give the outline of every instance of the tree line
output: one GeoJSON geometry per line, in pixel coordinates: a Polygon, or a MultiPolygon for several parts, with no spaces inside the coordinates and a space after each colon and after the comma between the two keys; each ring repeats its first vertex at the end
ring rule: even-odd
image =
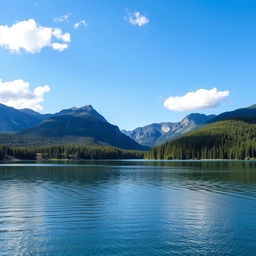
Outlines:
{"type": "Polygon", "coordinates": [[[3,145],[0,145],[0,160],[9,159],[31,160],[44,159],[78,159],[142,159],[144,156],[144,152],[138,151],[124,150],[117,148],[109,146],[84,146],[60,145],[41,147],[11,147],[3,145]]]}

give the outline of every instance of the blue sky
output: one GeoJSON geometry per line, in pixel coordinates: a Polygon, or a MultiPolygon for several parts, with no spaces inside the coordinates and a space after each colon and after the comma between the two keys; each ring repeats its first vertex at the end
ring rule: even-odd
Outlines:
{"type": "MultiPolygon", "coordinates": [[[[211,0],[171,0],[146,1],[120,0],[49,1],[51,0],[35,1],[2,0],[0,22],[0,77],[2,83],[17,80],[21,80],[30,84],[29,89],[49,85],[50,91],[45,90],[44,96],[37,95],[41,100],[38,104],[44,108],[41,112],[56,112],[64,108],[91,104],[112,123],[122,128],[129,129],[155,122],[180,120],[189,112],[218,113],[256,103],[255,93],[256,75],[256,2],[247,0],[211,0]],[[1,43],[1,26],[10,26],[30,19],[35,20],[38,26],[61,29],[61,36],[68,32],[71,41],[59,39],[58,43],[67,44],[67,48],[61,51],[48,47],[43,47],[36,52],[29,52],[23,49],[15,52],[1,43]],[[213,88],[217,88],[217,92],[229,92],[217,101],[200,109],[183,107],[178,110],[170,104],[180,104],[180,99],[169,99],[169,107],[162,106],[167,98],[177,96],[183,96],[189,92],[194,92],[192,98],[199,101],[203,98],[195,91],[204,88],[203,95],[213,88]],[[139,26],[129,21],[129,17],[134,20],[136,11],[148,21],[143,25],[139,26]],[[68,14],[68,21],[59,22],[55,19],[68,14]],[[83,20],[86,22],[86,26],[82,25],[75,30],[74,24],[83,20]]],[[[190,98],[182,98],[182,104],[191,105],[190,98]]],[[[0,102],[5,103],[6,92],[0,98],[0,102]]],[[[207,94],[203,97],[215,97],[207,94]]]]}

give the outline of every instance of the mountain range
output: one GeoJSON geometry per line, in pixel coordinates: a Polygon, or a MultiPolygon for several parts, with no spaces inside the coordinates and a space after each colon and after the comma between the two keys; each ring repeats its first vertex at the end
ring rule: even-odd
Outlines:
{"type": "Polygon", "coordinates": [[[254,105],[249,107],[223,113],[211,119],[200,128],[185,134],[171,141],[169,141],[157,147],[155,147],[148,153],[146,157],[152,159],[246,159],[256,159],[256,105],[254,105]]]}
{"type": "Polygon", "coordinates": [[[138,150],[146,150],[148,148],[139,144],[121,132],[117,126],[111,124],[90,105],[87,105],[80,108],[74,108],[66,109],[54,114],[41,114],[29,109],[18,110],[1,104],[0,107],[0,144],[15,146],[37,146],[57,144],[76,144],[99,145],[109,145],[125,149],[138,150]]]}
{"type": "Polygon", "coordinates": [[[216,117],[215,115],[207,115],[196,113],[192,113],[184,118],[179,122],[169,122],[155,123],[142,127],[140,127],[130,131],[122,130],[122,132],[140,144],[146,146],[151,147],[160,145],[166,142],[174,139],[188,132],[198,128],[212,119],[216,117]]]}
{"type": "MultiPolygon", "coordinates": [[[[246,127],[252,123],[256,117],[256,105],[227,112],[217,115],[206,115],[197,113],[193,113],[185,117],[179,122],[169,122],[155,123],[129,131],[120,131],[118,127],[110,123],[89,104],[79,108],[76,107],[65,109],[53,114],[41,114],[30,109],[22,109],[20,110],[0,104],[0,144],[12,146],[31,146],[62,145],[66,144],[73,145],[108,145],[124,149],[137,150],[147,150],[151,147],[159,146],[167,142],[183,140],[184,136],[189,139],[190,134],[198,134],[192,132],[207,130],[210,126],[212,134],[216,128],[215,123],[232,120],[232,130],[235,130],[234,121],[239,121],[238,125],[242,125],[241,122],[246,122],[246,127]]],[[[227,127],[231,123],[227,122],[227,127]]]]}
{"type": "Polygon", "coordinates": [[[0,132],[14,132],[34,126],[38,124],[49,117],[49,115],[43,115],[32,110],[28,109],[24,109],[18,110],[11,107],[6,106],[2,104],[0,104],[0,132]]]}

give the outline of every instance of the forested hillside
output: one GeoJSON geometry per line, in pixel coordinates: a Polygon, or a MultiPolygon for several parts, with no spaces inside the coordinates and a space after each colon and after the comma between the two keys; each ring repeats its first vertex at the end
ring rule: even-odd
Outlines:
{"type": "Polygon", "coordinates": [[[232,120],[227,120],[206,125],[199,129],[186,134],[175,140],[154,148],[144,156],[148,159],[235,159],[256,158],[256,118],[252,117],[245,117],[243,118],[235,118],[232,120]]]}
{"type": "Polygon", "coordinates": [[[144,152],[140,151],[121,150],[121,149],[113,147],[105,146],[66,146],[62,145],[58,146],[36,147],[29,148],[25,147],[11,147],[0,145],[0,160],[38,160],[61,159],[71,159],[75,160],[94,159],[140,159],[144,157],[144,152]]]}
{"type": "MultiPolygon", "coordinates": [[[[65,141],[69,144],[75,144],[75,140],[83,140],[85,145],[85,139],[90,141],[90,145],[94,142],[96,144],[107,145],[122,148],[124,149],[141,150],[145,148],[140,145],[139,144],[122,133],[121,132],[118,127],[98,118],[86,113],[87,114],[74,115],[68,114],[55,116],[51,118],[46,120],[38,125],[34,127],[18,132],[17,135],[26,138],[32,137],[42,139],[50,140],[54,141],[65,141]]],[[[58,142],[55,143],[56,146],[58,142]]]]}

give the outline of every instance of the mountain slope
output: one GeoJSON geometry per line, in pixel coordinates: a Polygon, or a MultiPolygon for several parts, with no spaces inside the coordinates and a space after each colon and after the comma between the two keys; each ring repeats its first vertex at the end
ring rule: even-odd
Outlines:
{"type": "Polygon", "coordinates": [[[95,111],[91,105],[87,105],[80,108],[75,108],[66,109],[54,114],[41,114],[33,110],[27,108],[25,109],[17,109],[0,104],[0,132],[16,132],[25,129],[30,128],[37,125],[43,121],[57,115],[63,115],[68,114],[76,116],[92,115],[101,120],[107,122],[105,118],[95,111]]]}
{"type": "Polygon", "coordinates": [[[66,140],[67,142],[72,144],[72,141],[83,140],[83,142],[86,138],[94,144],[98,144],[109,145],[126,149],[130,149],[139,150],[146,149],[136,142],[131,139],[127,136],[120,132],[119,128],[107,122],[104,117],[99,114],[92,106],[86,106],[81,108],[74,108],[62,111],[58,113],[34,127],[16,133],[20,136],[42,138],[49,140],[61,141],[66,140]]]}
{"type": "Polygon", "coordinates": [[[127,131],[123,130],[123,134],[124,133],[131,138],[142,145],[145,145],[150,147],[160,145],[170,140],[172,140],[180,136],[185,133],[197,128],[216,116],[212,115],[207,116],[203,114],[192,113],[179,122],[173,123],[175,122],[170,122],[156,123],[148,125],[143,127],[137,128],[131,131],[127,131]]]}
{"type": "Polygon", "coordinates": [[[0,132],[13,132],[31,127],[36,125],[40,123],[44,118],[38,113],[40,115],[33,115],[29,114],[25,111],[15,109],[11,107],[6,106],[2,104],[0,104],[0,132]]]}
{"type": "Polygon", "coordinates": [[[59,112],[54,114],[54,116],[69,115],[80,117],[84,117],[89,116],[95,117],[97,119],[102,121],[107,122],[107,120],[95,110],[92,106],[93,105],[85,105],[85,106],[78,108],[74,107],[67,109],[62,110],[59,112]]]}
{"type": "Polygon", "coordinates": [[[213,123],[214,122],[226,120],[235,118],[244,117],[256,117],[256,105],[253,105],[246,108],[243,108],[237,109],[233,111],[225,112],[220,114],[208,121],[209,123],[213,123]]]}
{"type": "Polygon", "coordinates": [[[175,140],[154,148],[148,153],[146,157],[152,159],[240,159],[256,157],[256,117],[234,117],[233,120],[226,120],[213,123],[204,126],[194,131],[188,133],[175,140]]]}
{"type": "Polygon", "coordinates": [[[24,109],[19,109],[19,111],[27,114],[33,117],[36,117],[42,121],[47,119],[51,117],[52,116],[54,115],[52,114],[42,114],[31,109],[26,108],[24,109]]]}

